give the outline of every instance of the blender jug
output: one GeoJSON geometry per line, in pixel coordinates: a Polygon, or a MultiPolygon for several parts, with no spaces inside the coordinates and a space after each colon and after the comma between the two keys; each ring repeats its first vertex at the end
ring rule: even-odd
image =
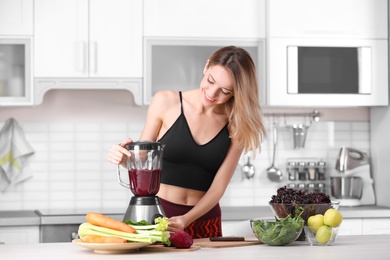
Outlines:
{"type": "Polygon", "coordinates": [[[132,155],[127,158],[127,167],[129,180],[128,184],[121,179],[120,168],[119,164],[117,170],[118,178],[118,182],[123,186],[130,189],[134,195],[130,201],[123,220],[139,221],[146,220],[150,223],[154,223],[154,219],[165,215],[161,206],[159,199],[156,195],[159,192],[162,169],[162,158],[164,145],[158,142],[140,141],[126,144],[126,147],[132,155]]]}
{"type": "Polygon", "coordinates": [[[126,145],[126,148],[131,152],[131,156],[127,158],[127,164],[129,180],[129,184],[122,181],[118,164],[118,182],[123,186],[130,189],[135,196],[155,196],[159,190],[162,167],[162,157],[164,146],[163,144],[156,142],[138,141],[126,145]]]}

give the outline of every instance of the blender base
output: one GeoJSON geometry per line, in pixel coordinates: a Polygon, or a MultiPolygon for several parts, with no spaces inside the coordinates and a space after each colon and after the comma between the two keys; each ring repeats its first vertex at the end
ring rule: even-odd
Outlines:
{"type": "Polygon", "coordinates": [[[159,200],[158,196],[133,196],[130,201],[129,205],[124,216],[123,221],[127,220],[131,220],[133,222],[137,222],[143,220],[147,220],[150,224],[154,224],[154,219],[158,217],[164,217],[165,215],[159,200]]]}

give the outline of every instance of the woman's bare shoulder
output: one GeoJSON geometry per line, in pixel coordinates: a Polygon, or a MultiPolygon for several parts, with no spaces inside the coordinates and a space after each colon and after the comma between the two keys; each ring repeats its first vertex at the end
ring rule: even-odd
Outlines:
{"type": "Polygon", "coordinates": [[[172,100],[179,99],[179,93],[178,91],[170,90],[161,90],[157,92],[156,93],[153,98],[153,99],[172,100]]]}
{"type": "Polygon", "coordinates": [[[166,110],[167,110],[172,107],[177,105],[180,101],[179,93],[178,91],[168,90],[161,90],[157,92],[156,93],[153,98],[151,105],[155,105],[159,106],[159,109],[166,110]]]}

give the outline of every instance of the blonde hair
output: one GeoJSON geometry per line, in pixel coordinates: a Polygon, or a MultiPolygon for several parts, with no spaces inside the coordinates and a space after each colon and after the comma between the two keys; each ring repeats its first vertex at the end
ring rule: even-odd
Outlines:
{"type": "Polygon", "coordinates": [[[230,72],[234,82],[234,95],[226,104],[226,111],[229,116],[229,125],[230,135],[232,139],[238,142],[245,152],[252,151],[254,156],[257,150],[261,151],[261,144],[264,137],[266,137],[266,132],[262,117],[263,113],[259,102],[258,89],[258,84],[255,65],[251,57],[247,51],[241,48],[233,46],[227,46],[219,49],[211,55],[208,62],[208,66],[219,65],[223,66],[230,72]]]}

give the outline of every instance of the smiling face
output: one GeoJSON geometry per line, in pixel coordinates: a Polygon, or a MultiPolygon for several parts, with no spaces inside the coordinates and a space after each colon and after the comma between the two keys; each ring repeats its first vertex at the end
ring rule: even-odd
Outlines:
{"type": "Polygon", "coordinates": [[[233,84],[233,80],[231,75],[227,69],[220,65],[206,66],[204,72],[204,76],[202,80],[200,85],[202,96],[202,101],[206,104],[223,104],[227,102],[234,94],[233,84]]]}

